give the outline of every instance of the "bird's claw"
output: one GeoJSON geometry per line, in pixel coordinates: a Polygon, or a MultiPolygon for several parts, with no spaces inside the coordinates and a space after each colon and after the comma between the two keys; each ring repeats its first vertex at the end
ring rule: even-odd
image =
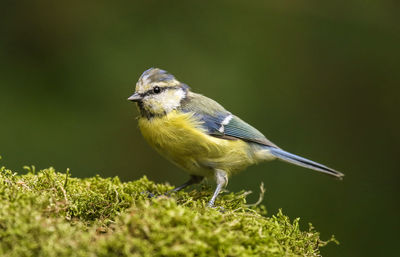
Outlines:
{"type": "Polygon", "coordinates": [[[150,198],[148,199],[156,197],[156,195],[148,191],[144,191],[140,193],[143,195],[146,195],[148,197],[146,198],[150,198]]]}

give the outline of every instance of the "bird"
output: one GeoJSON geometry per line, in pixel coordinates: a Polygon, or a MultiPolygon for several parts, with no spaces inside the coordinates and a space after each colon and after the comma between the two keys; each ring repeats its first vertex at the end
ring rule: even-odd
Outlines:
{"type": "Polygon", "coordinates": [[[138,118],[138,126],[144,138],[158,153],[189,174],[190,178],[183,184],[173,189],[172,191],[179,191],[191,185],[199,183],[205,178],[215,178],[216,188],[207,206],[213,207],[219,193],[227,186],[229,177],[243,170],[251,165],[276,159],[317,171],[341,179],[344,174],[326,166],[283,150],[269,140],[258,130],[227,110],[217,102],[203,95],[193,92],[188,85],[177,80],[175,76],[164,70],[157,68],[149,68],[139,77],[134,93],[127,99],[136,103],[140,114],[138,118]]]}

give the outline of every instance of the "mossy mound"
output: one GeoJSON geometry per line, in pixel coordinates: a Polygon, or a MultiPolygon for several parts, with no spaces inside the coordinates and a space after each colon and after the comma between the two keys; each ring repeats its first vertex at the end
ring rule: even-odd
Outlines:
{"type": "Polygon", "coordinates": [[[3,167],[0,170],[0,256],[135,256],[319,256],[319,248],[328,243],[319,239],[319,234],[311,227],[309,231],[300,231],[298,218],[292,222],[280,212],[273,217],[265,217],[263,207],[246,207],[245,192],[225,194],[217,200],[217,205],[222,208],[206,208],[206,204],[212,193],[211,190],[174,193],[171,197],[160,197],[148,199],[146,191],[160,196],[172,187],[167,185],[154,183],[145,178],[123,184],[118,178],[102,178],[98,176],[84,179],[69,177],[68,173],[58,173],[52,168],[42,170],[36,173],[32,166],[26,175],[19,175],[3,167]]]}

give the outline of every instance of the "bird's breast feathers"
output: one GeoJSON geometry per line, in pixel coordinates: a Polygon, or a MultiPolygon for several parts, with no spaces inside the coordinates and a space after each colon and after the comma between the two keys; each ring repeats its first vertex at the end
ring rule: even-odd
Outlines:
{"type": "Polygon", "coordinates": [[[209,176],[213,175],[213,169],[217,168],[232,172],[239,171],[256,162],[256,158],[253,152],[252,145],[240,140],[228,140],[215,137],[208,135],[206,130],[202,125],[203,121],[199,120],[192,112],[185,113],[176,111],[171,111],[165,116],[148,119],[144,117],[139,118],[139,127],[144,137],[149,144],[155,148],[158,152],[181,168],[194,175],[209,176]]]}

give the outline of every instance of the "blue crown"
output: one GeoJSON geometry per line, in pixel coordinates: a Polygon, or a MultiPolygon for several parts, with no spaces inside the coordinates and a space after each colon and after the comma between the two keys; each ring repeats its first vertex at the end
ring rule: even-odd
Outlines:
{"type": "Polygon", "coordinates": [[[164,70],[157,68],[151,68],[145,71],[144,71],[140,78],[140,80],[144,81],[145,79],[150,85],[150,83],[159,82],[163,82],[174,81],[175,79],[175,77],[171,74],[164,70]]]}

